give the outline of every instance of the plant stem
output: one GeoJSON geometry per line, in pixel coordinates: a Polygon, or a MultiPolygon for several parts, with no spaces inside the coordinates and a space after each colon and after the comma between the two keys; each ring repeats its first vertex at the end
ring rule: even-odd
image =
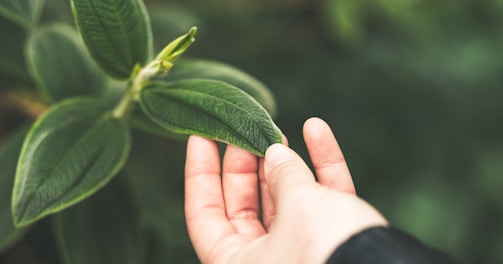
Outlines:
{"type": "Polygon", "coordinates": [[[113,116],[119,119],[126,119],[134,108],[136,101],[133,97],[133,94],[131,93],[130,89],[128,89],[112,112],[113,116]]]}
{"type": "Polygon", "coordinates": [[[125,93],[117,105],[114,109],[112,113],[114,117],[121,119],[126,119],[134,108],[136,103],[139,99],[139,94],[144,84],[152,75],[152,71],[151,67],[141,68],[138,64],[133,71],[130,80],[131,80],[127,88],[125,93]]]}
{"type": "Polygon", "coordinates": [[[35,93],[29,92],[23,92],[8,91],[0,93],[0,104],[2,108],[9,109],[14,109],[15,111],[19,111],[23,113],[30,118],[34,120],[36,119],[48,110],[50,106],[42,101],[35,93]]]}

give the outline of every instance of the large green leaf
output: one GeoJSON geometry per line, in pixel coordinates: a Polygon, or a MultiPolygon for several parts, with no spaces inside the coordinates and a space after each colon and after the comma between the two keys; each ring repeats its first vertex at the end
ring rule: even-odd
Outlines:
{"type": "Polygon", "coordinates": [[[155,122],[170,131],[180,134],[195,134],[235,145],[251,152],[259,156],[263,156],[267,148],[272,144],[281,142],[281,133],[264,108],[250,96],[241,90],[229,84],[219,81],[204,79],[193,79],[172,83],[159,81],[153,82],[144,89],[140,96],[140,101],[143,111],[155,122]]]}
{"type": "Polygon", "coordinates": [[[56,102],[74,96],[94,96],[98,97],[102,95],[104,91],[104,83],[105,79],[102,73],[96,66],[88,54],[77,33],[73,28],[64,24],[54,24],[42,28],[32,35],[27,44],[27,60],[30,71],[39,88],[47,95],[52,102],[56,102]]]}
{"type": "MultiPolygon", "coordinates": [[[[273,118],[276,114],[276,105],[272,93],[268,90],[266,86],[256,79],[248,74],[234,67],[224,63],[209,60],[191,59],[187,59],[178,61],[169,73],[161,78],[167,81],[177,81],[196,78],[212,79],[222,81],[237,87],[249,94],[263,106],[273,118]]],[[[150,133],[175,138],[183,138],[183,137],[167,130],[149,119],[140,109],[136,108],[130,116],[130,121],[134,126],[150,133]]]]}
{"type": "Polygon", "coordinates": [[[77,26],[91,54],[98,64],[111,76],[120,79],[126,79],[130,76],[136,64],[144,65],[151,55],[152,45],[151,29],[148,15],[144,6],[142,0],[71,0],[73,12],[77,26]]]}
{"type": "Polygon", "coordinates": [[[177,62],[169,74],[164,77],[164,79],[172,81],[194,78],[198,78],[213,79],[223,81],[239,88],[249,94],[263,106],[270,113],[271,117],[276,115],[276,107],[274,98],[272,94],[263,83],[241,70],[227,64],[220,62],[208,60],[202,60],[190,59],[177,62]]]}
{"type": "Polygon", "coordinates": [[[127,158],[130,146],[130,135],[127,127],[105,110],[97,99],[70,99],[57,104],[34,124],[25,140],[18,164],[15,181],[12,200],[12,206],[14,221],[17,226],[24,226],[46,215],[60,211],[78,202],[94,193],[108,182],[119,170],[127,158]]]}
{"type": "Polygon", "coordinates": [[[105,188],[89,199],[73,207],[58,214],[54,221],[58,248],[64,258],[64,263],[81,264],[86,264],[90,263],[101,264],[119,263],[130,264],[140,263],[140,240],[138,214],[124,183],[122,177],[115,180],[105,188]]]}
{"type": "Polygon", "coordinates": [[[25,27],[32,28],[37,22],[44,3],[44,0],[0,0],[0,14],[8,18],[12,21],[16,23],[25,27]]]}
{"type": "Polygon", "coordinates": [[[24,229],[17,229],[13,224],[10,204],[16,169],[17,160],[20,152],[25,135],[28,131],[28,127],[25,127],[16,132],[9,140],[7,143],[0,148],[0,224],[0,252],[1,252],[15,241],[20,235],[24,229]]]}

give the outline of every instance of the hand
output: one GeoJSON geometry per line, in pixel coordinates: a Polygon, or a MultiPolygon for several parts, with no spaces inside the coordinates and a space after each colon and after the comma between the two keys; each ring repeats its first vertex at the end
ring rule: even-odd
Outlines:
{"type": "Polygon", "coordinates": [[[323,263],[337,247],[351,236],[369,227],[387,225],[386,220],[371,206],[356,196],[351,176],[341,151],[328,125],[320,119],[312,118],[305,122],[303,133],[305,141],[318,181],[299,155],[284,145],[276,144],[268,148],[264,159],[257,159],[254,155],[230,145],[226,149],[221,170],[217,144],[213,141],[194,136],[190,137],[188,142],[185,175],[185,210],[187,226],[192,243],[201,263],[323,263]]]}

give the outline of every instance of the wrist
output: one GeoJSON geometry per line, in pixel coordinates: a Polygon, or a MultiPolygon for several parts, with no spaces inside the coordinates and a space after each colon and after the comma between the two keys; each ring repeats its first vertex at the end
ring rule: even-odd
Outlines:
{"type": "Polygon", "coordinates": [[[318,230],[318,237],[313,231],[313,243],[309,244],[313,252],[312,256],[320,256],[320,260],[315,263],[321,263],[327,259],[333,253],[334,249],[339,247],[356,235],[368,229],[383,227],[382,228],[388,227],[388,221],[383,217],[381,213],[367,202],[356,196],[344,193],[338,193],[336,198],[340,202],[339,209],[331,214],[330,219],[325,214],[326,220],[318,226],[326,230],[318,230]]]}

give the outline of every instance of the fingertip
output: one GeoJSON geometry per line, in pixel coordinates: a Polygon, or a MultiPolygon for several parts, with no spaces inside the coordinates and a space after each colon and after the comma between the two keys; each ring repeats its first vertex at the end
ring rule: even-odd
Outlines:
{"type": "Polygon", "coordinates": [[[188,140],[187,145],[185,165],[185,170],[186,176],[188,176],[199,173],[199,171],[210,170],[214,171],[218,171],[218,166],[214,166],[214,164],[219,164],[219,155],[217,143],[215,141],[205,138],[199,136],[191,135],[188,140]]]}
{"type": "Polygon", "coordinates": [[[303,131],[305,135],[314,135],[312,136],[322,135],[326,130],[331,131],[331,129],[327,122],[326,122],[322,119],[318,117],[311,117],[305,121],[303,128],[303,131]]]}
{"type": "Polygon", "coordinates": [[[326,122],[322,119],[318,117],[312,117],[308,118],[305,122],[305,124],[308,123],[324,123],[326,122]]]}
{"type": "Polygon", "coordinates": [[[305,122],[306,123],[327,123],[324,120],[318,117],[312,117],[308,118],[305,122]]]}
{"type": "Polygon", "coordinates": [[[295,153],[289,148],[285,145],[277,143],[272,145],[266,150],[266,151],[264,159],[265,159],[265,163],[266,167],[273,168],[284,162],[291,161],[295,159],[295,153]]]}
{"type": "Polygon", "coordinates": [[[211,142],[212,140],[196,135],[190,135],[188,139],[188,143],[186,144],[193,145],[191,144],[196,144],[202,142],[211,142]]]}
{"type": "Polygon", "coordinates": [[[264,165],[265,181],[275,204],[290,190],[302,185],[314,183],[315,180],[313,175],[309,168],[302,159],[296,152],[284,145],[280,144],[274,144],[267,149],[264,160],[264,165]]]}
{"type": "Polygon", "coordinates": [[[224,172],[229,173],[240,173],[247,172],[252,173],[257,171],[257,156],[243,149],[233,145],[227,145],[223,160],[223,166],[224,172]]]}

